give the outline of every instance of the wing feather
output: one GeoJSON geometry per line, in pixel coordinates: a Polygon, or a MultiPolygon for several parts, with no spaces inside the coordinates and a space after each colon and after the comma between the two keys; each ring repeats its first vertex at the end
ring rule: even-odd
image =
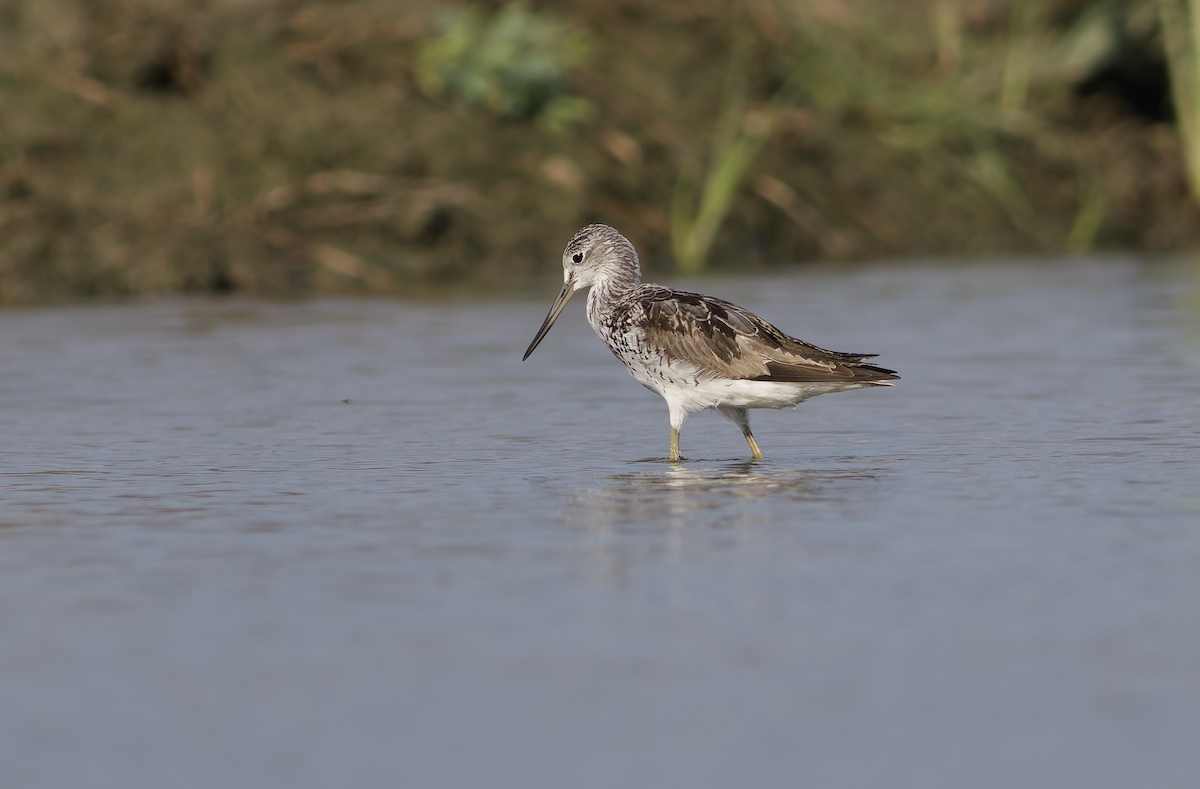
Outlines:
{"type": "Polygon", "coordinates": [[[645,332],[647,341],[665,356],[687,362],[717,377],[781,382],[878,383],[897,378],[893,371],[862,362],[875,354],[840,353],[823,349],[785,334],[756,315],[733,304],[717,298],[644,284],[623,307],[624,318],[640,325],[645,332]]]}

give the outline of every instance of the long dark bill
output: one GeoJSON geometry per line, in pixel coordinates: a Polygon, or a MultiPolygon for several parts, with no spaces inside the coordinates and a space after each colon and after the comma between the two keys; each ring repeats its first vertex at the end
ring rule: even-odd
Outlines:
{"type": "Polygon", "coordinates": [[[568,280],[564,285],[562,290],[553,304],[545,320],[524,355],[522,361],[526,360],[536,348],[548,332],[560,313],[574,294],[573,285],[573,280],[568,280]]]}

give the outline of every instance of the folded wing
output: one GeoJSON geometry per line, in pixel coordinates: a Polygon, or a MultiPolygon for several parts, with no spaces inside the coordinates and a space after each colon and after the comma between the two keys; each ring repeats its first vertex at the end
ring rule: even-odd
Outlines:
{"type": "Polygon", "coordinates": [[[853,383],[885,385],[885,381],[899,378],[894,371],[864,363],[872,354],[841,353],[826,350],[787,335],[752,313],[726,301],[707,296],[647,285],[624,308],[641,315],[628,315],[645,329],[647,342],[665,356],[687,362],[720,378],[806,383],[853,383]]]}

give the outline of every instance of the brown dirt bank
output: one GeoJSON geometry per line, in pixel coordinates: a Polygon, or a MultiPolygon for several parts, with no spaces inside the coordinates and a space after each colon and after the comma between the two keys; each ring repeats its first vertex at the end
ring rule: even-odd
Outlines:
{"type": "MultiPolygon", "coordinates": [[[[556,39],[537,60],[531,44],[500,51],[502,80],[488,83],[479,104],[461,87],[491,66],[461,60],[439,90],[430,80],[429,46],[446,31],[467,29],[432,3],[400,0],[38,0],[0,0],[0,303],[33,303],[100,295],[232,291],[272,295],[361,292],[412,294],[446,286],[501,287],[508,280],[557,270],[562,246],[579,225],[596,220],[616,225],[640,247],[649,270],[670,268],[682,229],[709,223],[714,239],[705,256],[712,268],[761,267],[821,259],[1195,247],[1200,240],[1200,213],[1188,194],[1151,3],[1003,0],[861,0],[854,2],[759,0],[574,0],[528,3],[512,16],[556,39]],[[1074,43],[1099,30],[1092,16],[1120,33],[1099,49],[1074,43]],[[547,73],[546,58],[558,75],[540,83],[528,74],[547,73]]],[[[477,18],[486,31],[503,3],[484,3],[477,18]]]]}

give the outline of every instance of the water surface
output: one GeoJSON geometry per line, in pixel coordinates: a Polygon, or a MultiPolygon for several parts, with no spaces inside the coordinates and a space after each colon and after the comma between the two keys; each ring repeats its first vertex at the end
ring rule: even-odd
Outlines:
{"type": "Polygon", "coordinates": [[[190,300],[0,312],[0,758],[8,787],[734,787],[1196,787],[1200,772],[1200,270],[1188,264],[1113,260],[997,264],[963,269],[919,264],[688,284],[742,304],[804,339],[841,351],[872,351],[904,377],[896,388],[822,396],[791,412],[751,412],[766,459],[752,463],[738,429],[711,413],[694,415],[683,428],[683,465],[665,463],[669,427],[663,401],[638,386],[596,340],[574,302],[528,362],[519,359],[553,298],[456,304],[326,301],[292,305],[190,300]]]}

